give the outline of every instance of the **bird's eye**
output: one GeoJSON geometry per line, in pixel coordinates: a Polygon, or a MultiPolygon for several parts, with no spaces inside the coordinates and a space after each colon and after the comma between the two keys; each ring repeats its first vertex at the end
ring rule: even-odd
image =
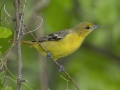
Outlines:
{"type": "Polygon", "coordinates": [[[86,29],[90,29],[90,27],[88,26],[86,26],[86,29]]]}

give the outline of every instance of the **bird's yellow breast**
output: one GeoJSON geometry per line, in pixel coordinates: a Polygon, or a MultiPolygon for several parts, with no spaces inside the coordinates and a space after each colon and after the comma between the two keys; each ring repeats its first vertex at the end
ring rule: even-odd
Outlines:
{"type": "MultiPolygon", "coordinates": [[[[56,41],[49,41],[41,42],[41,44],[46,50],[47,51],[52,53],[52,57],[55,59],[57,59],[61,57],[64,57],[72,53],[77,50],[82,43],[84,39],[84,38],[79,36],[79,35],[75,33],[73,33],[66,35],[63,39],[56,41]]],[[[47,54],[41,50],[43,49],[39,48],[41,47],[35,45],[34,47],[38,49],[40,51],[41,51],[42,54],[45,55],[47,54]]]]}

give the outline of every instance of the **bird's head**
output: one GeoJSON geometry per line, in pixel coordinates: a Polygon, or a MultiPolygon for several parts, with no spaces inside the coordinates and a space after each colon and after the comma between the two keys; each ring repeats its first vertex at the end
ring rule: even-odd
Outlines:
{"type": "Polygon", "coordinates": [[[74,27],[74,31],[75,31],[79,34],[77,35],[83,36],[83,37],[88,35],[89,33],[95,29],[100,27],[101,26],[90,24],[92,23],[87,22],[83,22],[81,23],[80,23],[74,27]]]}

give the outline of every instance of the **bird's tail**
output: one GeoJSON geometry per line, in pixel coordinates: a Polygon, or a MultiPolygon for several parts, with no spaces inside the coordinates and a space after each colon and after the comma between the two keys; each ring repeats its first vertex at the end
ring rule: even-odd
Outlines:
{"type": "Polygon", "coordinates": [[[21,41],[22,44],[26,44],[33,45],[33,42],[31,41],[21,41]]]}

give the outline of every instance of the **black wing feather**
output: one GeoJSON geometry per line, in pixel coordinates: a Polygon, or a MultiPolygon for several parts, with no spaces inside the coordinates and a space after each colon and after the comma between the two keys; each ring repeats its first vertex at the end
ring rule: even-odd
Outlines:
{"type": "MultiPolygon", "coordinates": [[[[41,37],[37,40],[40,42],[47,41],[56,41],[60,40],[66,36],[69,32],[69,30],[61,30],[63,31],[59,31],[55,33],[49,34],[43,37],[41,37]]],[[[33,41],[31,42],[35,42],[37,41],[33,41]]]]}

